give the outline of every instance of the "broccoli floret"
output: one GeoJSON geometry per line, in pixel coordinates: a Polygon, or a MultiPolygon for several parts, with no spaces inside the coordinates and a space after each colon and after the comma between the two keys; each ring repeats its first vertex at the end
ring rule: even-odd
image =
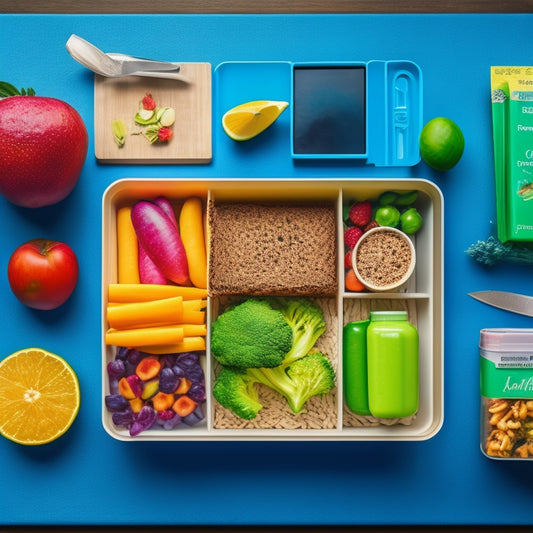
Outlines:
{"type": "Polygon", "coordinates": [[[320,352],[316,351],[298,359],[287,367],[281,366],[274,368],[248,369],[246,373],[248,377],[273,389],[285,397],[291,410],[295,413],[299,413],[309,398],[329,392],[335,385],[335,372],[329,359],[320,352]]]}
{"type": "Polygon", "coordinates": [[[280,310],[293,332],[291,349],[287,352],[283,361],[283,366],[288,366],[293,362],[302,357],[306,356],[314,346],[318,339],[326,331],[326,325],[322,308],[310,300],[303,298],[279,298],[273,301],[273,306],[280,310]]]}
{"type": "Polygon", "coordinates": [[[238,416],[247,420],[255,418],[262,407],[255,384],[262,383],[285,397],[291,410],[295,413],[300,413],[309,398],[329,392],[335,385],[335,371],[327,356],[313,349],[316,342],[326,329],[323,311],[316,303],[303,298],[273,298],[269,299],[251,298],[230,308],[221,314],[213,324],[211,334],[211,353],[223,366],[214,386],[213,393],[217,401],[238,416]]]}
{"type": "Polygon", "coordinates": [[[211,335],[211,351],[213,355],[221,364],[243,369],[264,367],[269,368],[275,367],[281,364],[293,345],[293,331],[281,311],[273,308],[267,300],[256,298],[249,298],[241,303],[231,307],[218,316],[212,326],[211,335]]]}
{"type": "Polygon", "coordinates": [[[255,379],[248,375],[247,371],[228,367],[223,367],[217,377],[213,390],[213,394],[217,401],[224,407],[228,409],[241,418],[248,420],[254,419],[262,406],[258,398],[258,393],[255,384],[255,379]]]}

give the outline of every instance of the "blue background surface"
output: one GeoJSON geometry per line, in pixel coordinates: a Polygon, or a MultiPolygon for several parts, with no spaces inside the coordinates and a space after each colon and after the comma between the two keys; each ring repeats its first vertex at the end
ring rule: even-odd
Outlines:
{"type": "Polygon", "coordinates": [[[9,255],[20,243],[40,235],[68,242],[77,253],[82,272],[74,295],[60,310],[38,313],[19,304],[10,291],[5,273],[0,277],[1,326],[0,357],[34,344],[65,356],[79,374],[82,390],[82,406],[76,422],[64,438],[41,448],[25,448],[0,439],[0,524],[531,524],[532,463],[487,460],[479,450],[478,330],[485,327],[532,327],[531,319],[484,306],[466,295],[470,291],[495,288],[531,293],[531,266],[501,265],[487,270],[463,253],[469,245],[494,233],[494,194],[489,86],[489,66],[531,64],[533,15],[433,15],[148,16],[0,15],[0,79],[66,100],[79,110],[90,131],[89,154],[78,185],[72,194],[57,206],[34,211],[18,208],[0,198],[0,272],[6,272],[9,255]],[[445,202],[445,425],[430,441],[410,443],[328,442],[271,443],[185,442],[124,444],[109,437],[101,426],[100,329],[101,197],[106,187],[120,177],[328,177],[332,176],[422,178],[433,180],[443,191],[445,202]],[[424,164],[401,169],[365,167],[352,161],[295,163],[290,157],[290,141],[272,147],[259,138],[249,148],[251,154],[233,153],[215,121],[213,163],[199,166],[102,166],[94,159],[92,74],[69,57],[64,44],[73,32],[107,50],[175,61],[208,61],[214,66],[225,61],[367,61],[373,59],[410,59],[422,68],[424,79],[424,122],[440,114],[458,122],[467,140],[464,156],[456,167],[443,175],[432,171],[424,164]]]}

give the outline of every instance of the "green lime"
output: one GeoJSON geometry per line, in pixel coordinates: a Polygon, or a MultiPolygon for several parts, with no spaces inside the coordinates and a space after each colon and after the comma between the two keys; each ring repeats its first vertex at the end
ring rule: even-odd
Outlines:
{"type": "Polygon", "coordinates": [[[432,168],[439,171],[445,171],[450,169],[456,165],[460,159],[463,153],[465,143],[463,134],[459,127],[452,120],[442,117],[438,117],[429,121],[424,127],[420,135],[420,152],[423,160],[432,168]]]}

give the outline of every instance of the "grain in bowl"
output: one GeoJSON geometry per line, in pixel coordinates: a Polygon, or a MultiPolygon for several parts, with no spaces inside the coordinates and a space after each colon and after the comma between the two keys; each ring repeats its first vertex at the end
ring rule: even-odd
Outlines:
{"type": "Polygon", "coordinates": [[[369,289],[373,291],[388,291],[398,289],[408,280],[414,270],[416,259],[414,245],[406,234],[392,227],[378,227],[370,230],[361,237],[354,248],[352,258],[353,268],[359,280],[369,289]]]}

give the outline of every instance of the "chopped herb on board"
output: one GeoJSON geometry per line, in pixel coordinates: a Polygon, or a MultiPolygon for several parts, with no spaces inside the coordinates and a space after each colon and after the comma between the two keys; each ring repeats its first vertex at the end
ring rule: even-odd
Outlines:
{"type": "MultiPolygon", "coordinates": [[[[158,141],[163,142],[167,142],[172,138],[173,134],[171,127],[175,121],[175,109],[168,107],[158,108],[153,97],[150,93],[147,93],[139,103],[139,107],[134,117],[134,124],[145,128],[136,132],[132,132],[131,135],[142,135],[152,144],[158,141]]],[[[113,139],[120,148],[124,146],[128,129],[122,120],[112,120],[113,139]]]]}
{"type": "Polygon", "coordinates": [[[121,148],[124,146],[127,132],[127,128],[125,124],[122,120],[113,120],[112,123],[112,127],[113,137],[117,145],[121,148]]]}

